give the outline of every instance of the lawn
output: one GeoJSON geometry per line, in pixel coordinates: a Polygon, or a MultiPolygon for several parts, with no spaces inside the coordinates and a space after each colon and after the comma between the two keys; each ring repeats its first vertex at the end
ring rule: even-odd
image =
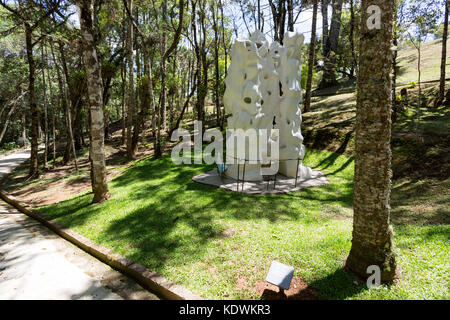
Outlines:
{"type": "MultiPolygon", "coordinates": [[[[294,277],[302,279],[310,285],[321,299],[448,299],[449,263],[448,237],[450,233],[449,224],[440,223],[424,223],[420,220],[414,224],[398,222],[394,226],[399,265],[403,275],[397,283],[377,289],[367,289],[363,283],[344,271],[342,266],[351,246],[352,214],[353,158],[347,155],[309,149],[304,164],[325,172],[331,183],[326,186],[283,195],[245,195],[194,183],[191,177],[212,168],[206,165],[174,165],[169,156],[156,160],[149,157],[127,168],[109,183],[112,199],[102,205],[88,205],[93,195],[86,193],[60,203],[39,208],[42,212],[99,244],[148,267],[170,279],[209,299],[259,299],[260,295],[254,290],[256,282],[265,278],[272,259],[295,266],[294,277]]],[[[403,196],[399,195],[397,201],[402,202],[403,196]]]]}

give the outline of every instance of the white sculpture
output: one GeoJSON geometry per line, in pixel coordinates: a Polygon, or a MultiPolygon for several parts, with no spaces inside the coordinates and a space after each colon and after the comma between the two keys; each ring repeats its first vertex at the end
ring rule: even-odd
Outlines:
{"type": "MultiPolygon", "coordinates": [[[[277,42],[269,43],[263,34],[259,30],[252,33],[249,39],[237,39],[232,47],[231,62],[226,79],[226,90],[224,96],[225,111],[233,114],[228,119],[228,129],[265,129],[270,130],[274,128],[279,130],[280,159],[279,166],[279,173],[289,177],[295,177],[297,173],[299,178],[310,178],[311,170],[301,164],[305,153],[301,131],[301,102],[302,98],[301,83],[301,48],[304,38],[301,33],[289,32],[285,35],[283,47],[277,42]]],[[[245,151],[245,181],[262,181],[261,164],[247,164],[250,157],[248,150],[245,151]]],[[[235,179],[244,177],[243,165],[230,165],[225,174],[235,179]]],[[[271,144],[271,138],[266,142],[271,144]]]]}

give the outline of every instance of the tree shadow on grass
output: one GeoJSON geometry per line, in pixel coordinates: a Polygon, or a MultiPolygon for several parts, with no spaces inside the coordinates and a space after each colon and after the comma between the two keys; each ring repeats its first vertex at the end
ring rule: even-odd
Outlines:
{"type": "Polygon", "coordinates": [[[313,281],[309,284],[312,288],[316,289],[320,294],[319,298],[322,299],[340,300],[353,297],[358,294],[367,289],[364,282],[363,282],[357,277],[348,271],[343,267],[341,267],[324,277],[313,281]]]}
{"type": "Polygon", "coordinates": [[[304,225],[320,223],[324,218],[306,213],[317,209],[317,201],[347,205],[351,205],[352,185],[347,183],[343,192],[336,194],[334,187],[313,188],[291,194],[277,195],[249,195],[215,188],[192,181],[192,177],[214,167],[203,165],[174,165],[169,155],[160,159],[148,158],[125,170],[109,183],[112,199],[100,205],[90,205],[92,194],[88,193],[43,209],[68,228],[79,227],[83,228],[82,233],[92,240],[132,260],[159,271],[167,267],[174,268],[203,261],[211,242],[222,237],[227,225],[224,221],[243,221],[264,220],[274,224],[281,220],[298,221],[304,225]],[[301,208],[292,205],[294,195],[301,201],[301,208]]]}

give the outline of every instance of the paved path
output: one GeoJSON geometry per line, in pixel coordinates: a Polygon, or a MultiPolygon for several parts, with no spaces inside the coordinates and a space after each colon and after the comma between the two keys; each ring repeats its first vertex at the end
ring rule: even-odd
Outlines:
{"type": "MultiPolygon", "coordinates": [[[[130,279],[106,265],[60,237],[33,219],[19,212],[0,200],[0,299],[116,299],[157,299],[157,297],[145,290],[130,279]]],[[[9,172],[18,164],[27,159],[28,151],[11,155],[0,160],[0,177],[9,172]]]]}
{"type": "Polygon", "coordinates": [[[0,158],[0,179],[5,175],[9,173],[16,167],[20,164],[27,160],[30,156],[30,149],[26,149],[26,150],[11,154],[7,156],[0,158]]]}

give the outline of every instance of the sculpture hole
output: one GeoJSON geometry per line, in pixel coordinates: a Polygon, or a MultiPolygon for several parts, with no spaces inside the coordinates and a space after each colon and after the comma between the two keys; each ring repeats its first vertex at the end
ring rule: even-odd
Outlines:
{"type": "Polygon", "coordinates": [[[261,105],[265,104],[264,103],[264,100],[261,100],[261,105]]]}
{"type": "Polygon", "coordinates": [[[251,98],[249,97],[245,97],[244,100],[245,103],[250,104],[251,102],[251,98]]]}
{"type": "Polygon", "coordinates": [[[268,95],[271,95],[272,94],[271,91],[268,91],[268,95]]]}
{"type": "Polygon", "coordinates": [[[247,78],[247,74],[244,74],[244,80],[248,79],[247,78]]]}

